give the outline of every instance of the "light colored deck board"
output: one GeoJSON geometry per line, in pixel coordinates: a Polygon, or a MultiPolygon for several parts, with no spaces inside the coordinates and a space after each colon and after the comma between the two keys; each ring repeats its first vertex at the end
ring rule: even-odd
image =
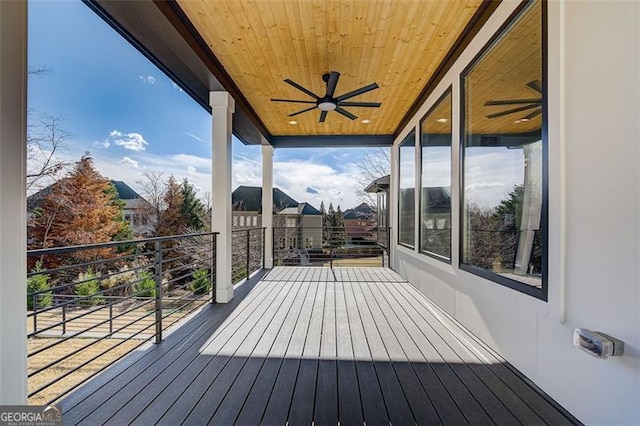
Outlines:
{"type": "Polygon", "coordinates": [[[117,424],[279,424],[357,425],[368,424],[521,424],[572,424],[571,420],[494,353],[394,272],[381,268],[278,267],[271,271],[245,298],[240,290],[237,299],[228,305],[213,306],[176,331],[161,345],[151,347],[143,356],[131,357],[131,362],[107,371],[108,379],[101,378],[69,397],[69,416],[65,416],[65,424],[75,424],[81,421],[117,424]]]}

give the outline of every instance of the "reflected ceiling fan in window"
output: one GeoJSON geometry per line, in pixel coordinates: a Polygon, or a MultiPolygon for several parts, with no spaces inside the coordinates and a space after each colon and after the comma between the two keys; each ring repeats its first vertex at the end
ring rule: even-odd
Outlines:
{"type": "Polygon", "coordinates": [[[346,100],[376,89],[379,87],[376,82],[338,96],[334,96],[340,73],[332,71],[323,75],[322,78],[326,85],[326,91],[325,95],[321,97],[290,79],[284,79],[285,82],[309,96],[315,100],[270,99],[274,102],[300,103],[305,104],[314,104],[311,107],[289,114],[289,118],[301,114],[316,109],[320,110],[319,122],[324,122],[329,111],[334,111],[352,120],[359,118],[342,107],[361,107],[378,108],[382,104],[378,102],[352,102],[346,100]]]}
{"type": "MultiPolygon", "coordinates": [[[[535,109],[527,115],[519,119],[518,122],[525,122],[530,120],[542,113],[542,98],[534,98],[530,99],[497,100],[488,101],[483,105],[488,106],[499,106],[522,105],[511,109],[486,115],[486,117],[491,119],[515,113],[535,109]]],[[[542,96],[542,85],[540,80],[533,80],[525,84],[530,88],[542,96]]]]}

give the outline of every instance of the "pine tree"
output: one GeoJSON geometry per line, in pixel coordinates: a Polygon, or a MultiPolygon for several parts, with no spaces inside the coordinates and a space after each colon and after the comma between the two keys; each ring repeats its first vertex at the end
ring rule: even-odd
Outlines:
{"type": "Polygon", "coordinates": [[[206,213],[204,205],[201,200],[197,197],[196,191],[192,184],[185,178],[182,183],[181,187],[182,197],[183,198],[182,202],[181,211],[185,227],[193,230],[200,231],[204,226],[204,220],[206,216],[206,213]]]}
{"type": "Polygon", "coordinates": [[[157,222],[156,233],[159,236],[167,236],[183,234],[186,227],[183,218],[182,208],[184,199],[181,185],[179,185],[172,174],[166,181],[163,199],[164,210],[163,208],[157,222]]]}

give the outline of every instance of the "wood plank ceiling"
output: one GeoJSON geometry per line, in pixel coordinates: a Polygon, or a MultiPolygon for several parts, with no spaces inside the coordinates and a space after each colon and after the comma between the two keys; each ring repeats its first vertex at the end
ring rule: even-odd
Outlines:
{"type": "Polygon", "coordinates": [[[350,1],[328,0],[178,0],[178,4],[203,39],[222,64],[272,135],[339,135],[392,134],[458,38],[481,4],[483,0],[447,0],[429,1],[407,0],[358,0],[350,1]],[[376,81],[380,88],[353,98],[349,101],[383,102],[381,108],[346,107],[359,118],[353,121],[334,112],[329,113],[324,123],[318,123],[319,111],[315,110],[296,116],[297,125],[290,125],[288,114],[304,109],[308,105],[270,102],[272,97],[306,100],[312,99],[282,81],[288,77],[322,97],[326,93],[322,75],[330,70],[342,73],[335,93],[339,95],[376,81]],[[361,123],[363,119],[371,120],[368,124],[361,123]]]}

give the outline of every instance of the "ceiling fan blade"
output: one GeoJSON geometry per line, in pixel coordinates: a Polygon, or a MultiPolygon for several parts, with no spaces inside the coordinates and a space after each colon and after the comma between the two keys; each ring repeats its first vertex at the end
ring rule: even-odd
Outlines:
{"type": "Polygon", "coordinates": [[[531,104],[533,105],[526,105],[521,107],[515,108],[508,110],[490,114],[485,116],[488,118],[495,118],[499,117],[517,112],[523,111],[534,108],[538,108],[540,106],[536,104],[531,104]]]}
{"type": "Polygon", "coordinates": [[[335,92],[339,77],[340,77],[340,73],[331,70],[327,84],[327,89],[326,96],[331,97],[333,97],[335,92]]]}
{"type": "Polygon", "coordinates": [[[367,92],[378,88],[379,87],[376,82],[368,85],[342,95],[337,97],[336,100],[339,102],[356,96],[367,92]]]}
{"type": "Polygon", "coordinates": [[[541,108],[537,110],[536,110],[524,117],[525,120],[530,120],[538,115],[539,115],[542,113],[542,109],[541,108]]]}
{"type": "Polygon", "coordinates": [[[295,82],[290,79],[285,79],[284,81],[292,86],[315,99],[319,99],[319,96],[295,82]]]}
{"type": "Polygon", "coordinates": [[[327,115],[327,111],[322,111],[319,118],[319,122],[325,122],[325,120],[327,115]]]}
{"type": "Polygon", "coordinates": [[[377,102],[339,102],[338,104],[339,106],[360,107],[374,107],[376,108],[381,106],[381,103],[377,102]]]}
{"type": "Polygon", "coordinates": [[[488,101],[484,104],[485,106],[506,105],[529,104],[537,103],[541,103],[542,99],[515,99],[511,100],[492,100],[488,101]]]}
{"type": "Polygon", "coordinates": [[[314,101],[300,100],[280,99],[271,98],[271,101],[278,102],[298,103],[311,104],[316,104],[316,102],[314,101]]]}
{"type": "Polygon", "coordinates": [[[336,107],[335,111],[352,120],[358,119],[356,118],[358,117],[349,112],[338,106],[339,107],[336,107]]]}
{"type": "Polygon", "coordinates": [[[316,106],[314,106],[309,108],[290,114],[289,113],[289,117],[292,117],[302,113],[316,109],[316,106]]]}
{"type": "Polygon", "coordinates": [[[534,80],[527,83],[527,86],[541,94],[542,94],[542,88],[541,81],[539,80],[534,80]]]}

